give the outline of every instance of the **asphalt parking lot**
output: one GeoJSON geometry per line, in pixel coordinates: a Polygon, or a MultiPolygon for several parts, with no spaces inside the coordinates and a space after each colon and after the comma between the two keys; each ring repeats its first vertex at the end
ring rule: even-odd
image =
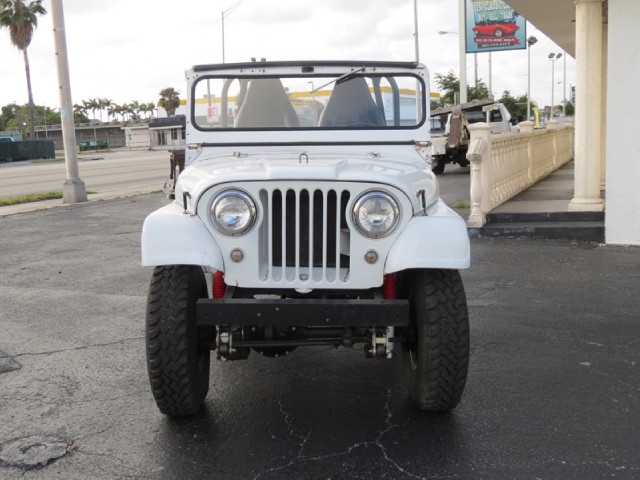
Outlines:
{"type": "Polygon", "coordinates": [[[561,241],[489,239],[472,239],[472,267],[462,273],[470,306],[472,349],[468,384],[460,406],[450,415],[420,413],[406,397],[399,362],[366,360],[361,349],[309,348],[275,360],[253,355],[245,362],[212,363],[211,388],[203,411],[195,418],[174,421],[158,413],[148,386],[143,335],[145,300],[151,270],[140,266],[139,241],[143,217],[163,203],[159,193],[0,217],[0,479],[201,479],[432,479],[541,479],[640,478],[640,318],[640,248],[561,241]]]}

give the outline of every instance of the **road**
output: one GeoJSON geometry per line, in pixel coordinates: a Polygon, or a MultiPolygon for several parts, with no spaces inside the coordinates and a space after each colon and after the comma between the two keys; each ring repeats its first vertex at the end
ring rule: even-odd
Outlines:
{"type": "MultiPolygon", "coordinates": [[[[149,193],[161,190],[169,172],[169,154],[165,151],[131,151],[122,149],[108,152],[83,153],[79,155],[80,178],[85,182],[86,191],[95,193],[89,194],[89,200],[101,200],[149,193]]],[[[0,199],[23,194],[61,191],[66,177],[65,165],[62,160],[51,162],[26,162],[0,163],[0,199]]],[[[449,165],[443,174],[438,177],[441,197],[450,206],[455,207],[462,216],[468,214],[469,192],[469,169],[449,165]]],[[[62,205],[61,199],[0,208],[0,216],[49,208],[62,205]]]]}
{"type": "MultiPolygon", "coordinates": [[[[155,151],[141,150],[137,151],[123,150],[116,150],[107,152],[83,153],[79,155],[79,172],[87,191],[96,192],[102,199],[120,192],[139,193],[146,193],[160,190],[169,172],[169,153],[165,151],[155,151]]],[[[24,162],[0,163],[0,199],[23,194],[61,191],[66,177],[65,161],[58,160],[49,162],[24,162]]]]}
{"type": "Polygon", "coordinates": [[[73,205],[0,218],[0,478],[4,480],[167,479],[275,480],[296,479],[551,479],[640,478],[639,371],[640,360],[637,293],[640,289],[640,248],[574,244],[568,241],[472,239],[472,268],[462,271],[470,310],[472,347],[469,376],[461,404],[449,415],[422,414],[407,398],[400,362],[365,359],[362,349],[300,348],[287,357],[269,359],[253,354],[246,361],[212,363],[209,394],[199,416],[174,421],[158,413],[147,380],[144,334],[145,304],[152,269],[140,266],[140,234],[144,217],[163,203],[161,193],[73,205]]]}

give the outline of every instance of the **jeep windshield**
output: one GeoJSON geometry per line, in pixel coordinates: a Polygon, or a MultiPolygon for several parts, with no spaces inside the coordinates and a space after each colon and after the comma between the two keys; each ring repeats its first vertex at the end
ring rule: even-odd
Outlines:
{"type": "Polygon", "coordinates": [[[298,130],[416,130],[424,124],[427,109],[425,97],[426,86],[423,78],[410,72],[395,72],[372,68],[356,68],[352,70],[298,66],[299,74],[295,74],[295,69],[282,69],[282,73],[260,68],[261,63],[254,63],[255,68],[246,73],[231,74],[227,71],[202,71],[191,87],[191,120],[194,127],[199,131],[298,130]]]}

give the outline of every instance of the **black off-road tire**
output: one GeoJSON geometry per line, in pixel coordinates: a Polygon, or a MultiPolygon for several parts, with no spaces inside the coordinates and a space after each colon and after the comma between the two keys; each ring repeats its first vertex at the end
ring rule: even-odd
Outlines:
{"type": "Polygon", "coordinates": [[[400,279],[399,292],[401,297],[409,299],[410,303],[411,326],[402,333],[403,342],[401,350],[401,354],[409,396],[413,399],[421,410],[433,412],[444,412],[455,408],[460,400],[465,386],[468,367],[470,343],[468,313],[465,291],[459,272],[455,270],[424,269],[406,272],[400,279]]]}
{"type": "Polygon", "coordinates": [[[196,300],[208,297],[206,280],[202,269],[197,266],[178,265],[155,267],[149,290],[146,315],[146,351],[148,371],[152,392],[159,410],[164,414],[172,416],[184,416],[196,414],[202,405],[209,389],[210,348],[207,342],[212,341],[213,332],[210,327],[196,327],[196,300]]]}

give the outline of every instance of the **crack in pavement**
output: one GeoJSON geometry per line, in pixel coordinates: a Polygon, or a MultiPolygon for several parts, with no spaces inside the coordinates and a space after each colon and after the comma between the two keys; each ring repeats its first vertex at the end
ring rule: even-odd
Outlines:
{"type": "Polygon", "coordinates": [[[106,347],[125,343],[131,341],[137,340],[141,340],[145,338],[144,336],[139,336],[137,337],[132,337],[112,342],[106,343],[99,343],[64,349],[55,350],[39,352],[25,352],[16,354],[7,358],[15,358],[31,356],[50,355],[61,353],[76,351],[92,348],[99,347],[106,347]]]}
{"type": "Polygon", "coordinates": [[[299,449],[297,455],[289,460],[286,464],[274,467],[260,472],[253,477],[253,480],[258,480],[261,476],[281,471],[289,467],[299,463],[312,462],[316,462],[349,455],[358,448],[365,446],[375,446],[380,450],[386,462],[392,465],[397,471],[410,478],[421,480],[427,480],[427,477],[423,477],[415,474],[405,469],[401,466],[389,456],[385,446],[381,442],[382,438],[394,428],[402,427],[403,425],[395,424],[391,422],[393,415],[390,405],[390,401],[392,390],[387,388],[387,398],[385,404],[386,415],[385,422],[386,428],[379,431],[374,441],[369,441],[359,442],[349,446],[343,451],[314,457],[310,456],[302,455],[305,446],[311,434],[310,430],[306,436],[296,433],[293,427],[293,422],[289,415],[284,409],[280,401],[280,411],[283,415],[283,419],[289,430],[290,435],[300,439],[299,449]]]}

